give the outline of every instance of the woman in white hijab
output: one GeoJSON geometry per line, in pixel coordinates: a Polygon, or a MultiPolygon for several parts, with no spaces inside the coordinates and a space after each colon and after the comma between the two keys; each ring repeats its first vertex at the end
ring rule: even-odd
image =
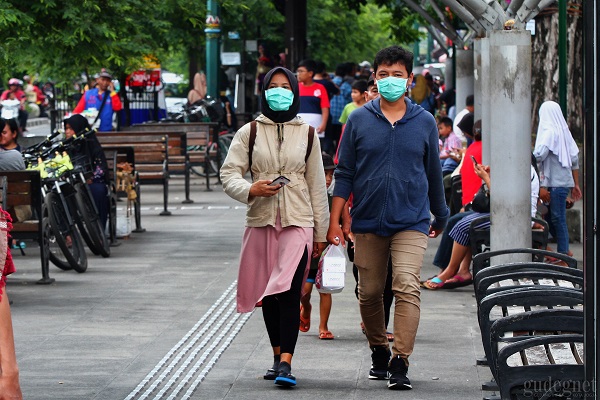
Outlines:
{"type": "Polygon", "coordinates": [[[559,104],[552,101],[545,101],[539,109],[539,123],[534,151],[534,155],[540,165],[540,199],[549,205],[549,210],[547,218],[550,226],[550,232],[557,241],[557,252],[572,255],[569,249],[569,239],[566,218],[566,206],[569,195],[572,201],[580,200],[582,194],[579,184],[579,160],[578,155],[579,151],[568,127],[559,104]]]}

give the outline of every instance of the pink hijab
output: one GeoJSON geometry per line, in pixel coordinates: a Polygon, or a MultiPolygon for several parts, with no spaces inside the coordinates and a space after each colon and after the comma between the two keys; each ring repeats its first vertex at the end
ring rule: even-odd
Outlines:
{"type": "Polygon", "coordinates": [[[207,89],[206,75],[202,71],[195,74],[193,82],[194,82],[194,86],[192,90],[188,94],[188,103],[192,104],[206,97],[207,89]]]}

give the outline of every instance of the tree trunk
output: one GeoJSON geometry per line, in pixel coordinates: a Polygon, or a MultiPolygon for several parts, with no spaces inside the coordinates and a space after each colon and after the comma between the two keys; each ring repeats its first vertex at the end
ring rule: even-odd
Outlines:
{"type": "MultiPolygon", "coordinates": [[[[532,51],[532,125],[534,132],[537,131],[538,117],[538,111],[540,106],[544,101],[551,100],[558,102],[559,73],[558,66],[559,59],[558,54],[558,7],[549,7],[535,18],[536,25],[532,51]]],[[[578,143],[582,143],[583,139],[583,20],[581,16],[581,0],[572,0],[568,5],[567,29],[567,122],[574,138],[578,143]]]]}

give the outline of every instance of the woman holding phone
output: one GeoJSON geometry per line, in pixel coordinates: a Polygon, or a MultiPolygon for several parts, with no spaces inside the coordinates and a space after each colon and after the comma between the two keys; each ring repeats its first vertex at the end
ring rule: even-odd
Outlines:
{"type": "Polygon", "coordinates": [[[318,137],[297,114],[300,106],[298,83],[292,72],[282,67],[277,67],[266,74],[261,95],[261,107],[263,114],[244,126],[236,133],[220,172],[225,192],[231,197],[248,205],[240,259],[237,294],[237,312],[251,312],[261,301],[263,316],[274,356],[274,364],[263,377],[282,386],[296,386],[296,379],[291,372],[291,362],[298,336],[300,320],[300,300],[302,287],[307,275],[311,256],[316,257],[325,249],[329,215],[325,180],[318,137]],[[252,182],[248,182],[244,175],[251,172],[252,182]]]}

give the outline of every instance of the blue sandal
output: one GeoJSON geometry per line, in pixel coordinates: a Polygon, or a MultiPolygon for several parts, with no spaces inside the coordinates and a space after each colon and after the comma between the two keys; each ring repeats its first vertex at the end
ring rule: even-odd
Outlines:
{"type": "Polygon", "coordinates": [[[427,281],[423,282],[422,286],[427,289],[431,290],[435,290],[442,289],[445,283],[445,281],[443,281],[438,277],[437,276],[427,281]],[[432,286],[431,283],[435,284],[435,286],[432,286]]]}

